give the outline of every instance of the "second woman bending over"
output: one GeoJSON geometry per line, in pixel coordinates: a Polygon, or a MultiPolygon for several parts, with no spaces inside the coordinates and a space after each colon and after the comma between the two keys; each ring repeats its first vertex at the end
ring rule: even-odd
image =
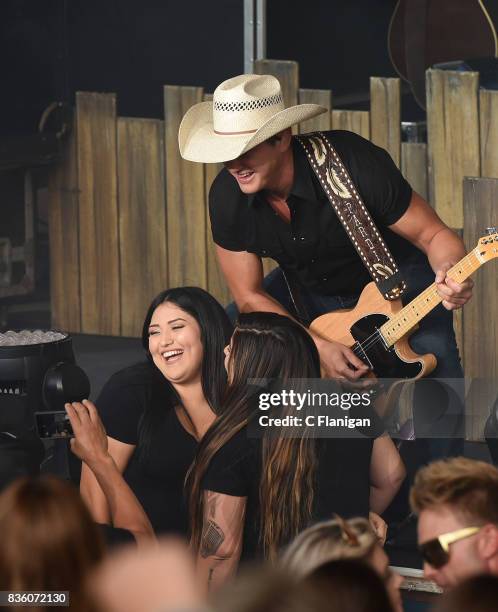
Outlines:
{"type": "MultiPolygon", "coordinates": [[[[200,443],[193,468],[189,474],[190,506],[192,525],[192,542],[198,554],[198,566],[205,579],[214,585],[219,584],[236,571],[239,561],[263,556],[274,561],[279,550],[309,524],[329,518],[334,512],[344,517],[369,516],[369,511],[382,512],[399,488],[405,473],[399,454],[389,436],[324,439],[276,436],[266,430],[260,438],[248,436],[248,424],[260,413],[254,388],[247,384],[249,379],[279,379],[284,384],[291,379],[320,378],[320,366],[318,352],[308,333],[291,319],[272,313],[253,313],[241,315],[226,353],[225,366],[228,372],[229,383],[223,406],[223,411],[200,443]]],[[[293,412],[294,408],[282,408],[282,417],[293,412]]]]}

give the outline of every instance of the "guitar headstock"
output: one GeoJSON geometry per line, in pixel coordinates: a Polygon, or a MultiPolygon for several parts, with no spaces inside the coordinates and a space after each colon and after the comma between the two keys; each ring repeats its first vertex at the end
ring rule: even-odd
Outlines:
{"type": "Polygon", "coordinates": [[[498,234],[495,230],[495,232],[482,237],[479,239],[478,244],[476,248],[480,262],[488,261],[498,256],[498,234]]]}

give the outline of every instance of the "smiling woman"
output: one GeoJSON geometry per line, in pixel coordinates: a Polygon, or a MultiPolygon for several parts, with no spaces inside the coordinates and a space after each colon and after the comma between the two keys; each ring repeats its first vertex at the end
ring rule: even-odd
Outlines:
{"type": "Polygon", "coordinates": [[[73,416],[78,418],[72,449],[84,462],[80,487],[82,495],[97,523],[110,523],[133,532],[136,538],[150,537],[151,532],[186,534],[188,527],[184,505],[183,483],[199,441],[218,413],[226,381],[223,365],[223,349],[231,335],[231,326],[222,306],[210,295],[200,288],[186,287],[167,290],[159,294],[150,305],[143,326],[142,343],[147,356],[147,361],[116,372],[106,384],[96,402],[97,410],[88,402],[77,406],[73,416]],[[98,435],[101,420],[105,429],[103,437],[98,435]]]}

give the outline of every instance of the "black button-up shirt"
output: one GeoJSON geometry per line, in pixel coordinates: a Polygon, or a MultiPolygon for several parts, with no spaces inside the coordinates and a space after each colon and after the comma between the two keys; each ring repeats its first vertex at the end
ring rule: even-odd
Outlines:
{"type": "MultiPolygon", "coordinates": [[[[236,181],[226,169],[222,170],[213,183],[209,198],[211,223],[214,242],[227,250],[252,252],[261,257],[272,257],[283,267],[293,271],[304,287],[324,295],[357,295],[371,279],[317,179],[300,144],[293,141],[294,167],[294,182],[287,201],[291,215],[291,223],[286,223],[267,202],[264,192],[248,195],[241,192],[236,181]]],[[[330,131],[327,136],[341,158],[363,200],[397,261],[415,249],[411,244],[397,236],[387,228],[398,220],[406,210],[410,202],[412,190],[386,151],[353,133],[345,131],[330,131]]]]}

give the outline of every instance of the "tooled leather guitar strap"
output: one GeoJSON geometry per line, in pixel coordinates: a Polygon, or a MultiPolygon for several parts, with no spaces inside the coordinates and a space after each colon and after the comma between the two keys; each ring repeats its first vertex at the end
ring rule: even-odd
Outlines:
{"type": "Polygon", "coordinates": [[[388,300],[395,300],[402,295],[406,287],[397,265],[353,183],[343,163],[333,147],[322,132],[296,136],[305,151],[313,169],[333,208],[346,231],[356,250],[384,298],[388,300]]]}

